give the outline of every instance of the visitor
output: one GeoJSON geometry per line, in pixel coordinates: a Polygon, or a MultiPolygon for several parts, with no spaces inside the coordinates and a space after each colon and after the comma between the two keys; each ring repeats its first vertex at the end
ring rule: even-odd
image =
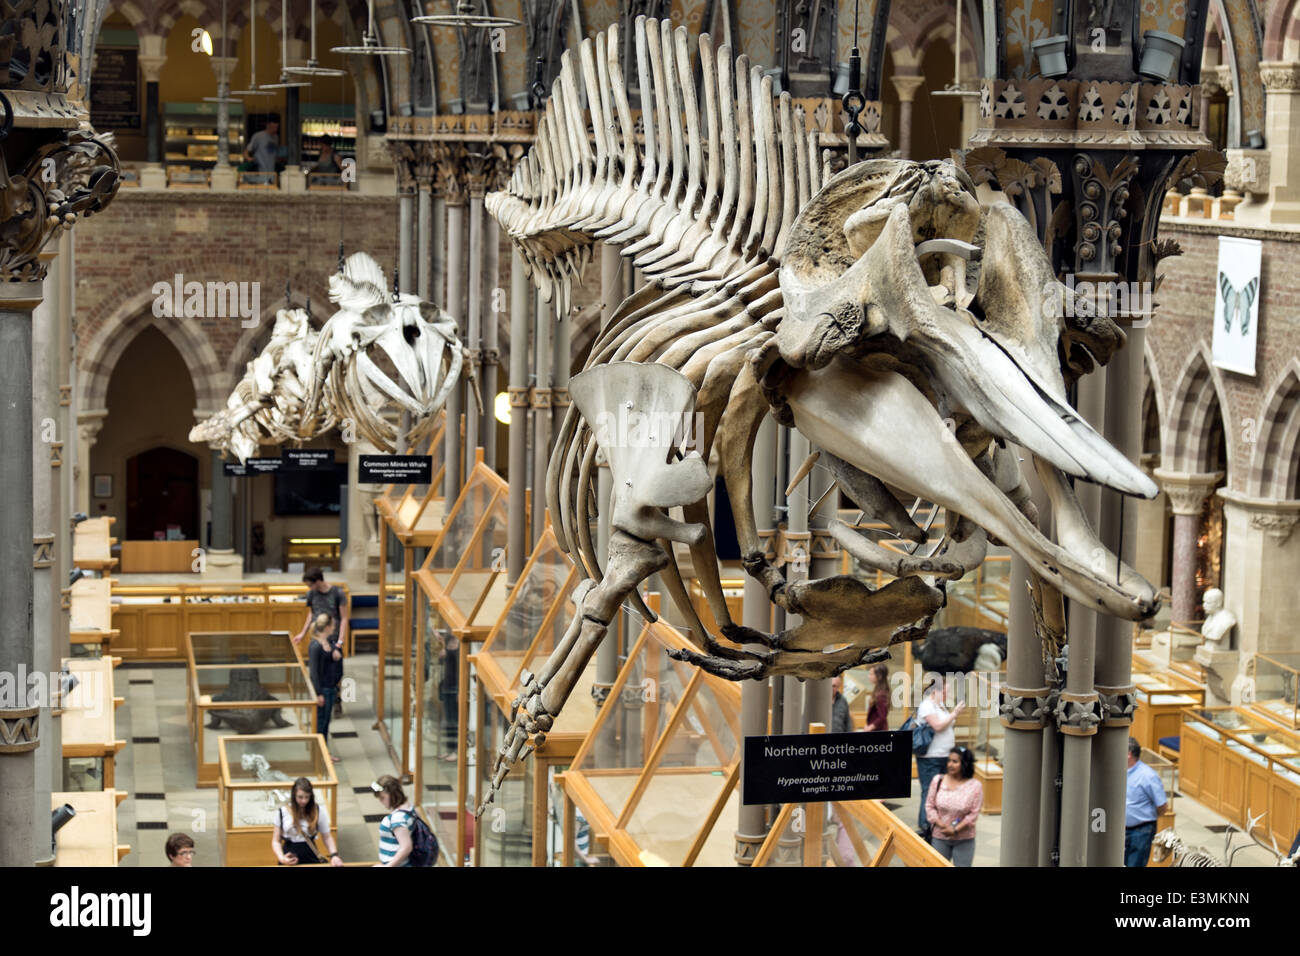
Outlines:
{"type": "Polygon", "coordinates": [[[318,832],[330,854],[329,859],[331,867],[343,865],[331,832],[329,815],[325,804],[316,804],[312,784],[307,777],[299,777],[294,783],[289,807],[279,807],[273,833],[272,850],[280,865],[296,865],[322,862],[314,844],[318,832]]]}
{"type": "Polygon", "coordinates": [[[944,771],[948,755],[955,745],[955,735],[952,725],[964,708],[964,703],[958,703],[950,713],[944,706],[944,680],[937,675],[931,675],[931,681],[926,689],[924,698],[917,712],[917,721],[925,721],[935,731],[932,741],[924,754],[917,756],[916,760],[921,799],[918,814],[918,833],[929,842],[931,836],[931,826],[927,819],[926,799],[932,780],[944,771]]]}
{"type": "Polygon", "coordinates": [[[165,843],[165,852],[171,866],[192,868],[195,852],[193,839],[186,833],[172,833],[165,843]]]}
{"type": "MultiPolygon", "coordinates": [[[[317,616],[313,632],[313,640],[308,654],[309,675],[317,696],[317,722],[316,731],[324,737],[328,746],[329,727],[342,675],[341,653],[331,642],[331,620],[323,613],[317,616]]],[[[331,755],[330,759],[337,764],[340,759],[337,755],[331,755]]]]}
{"type": "Polygon", "coordinates": [[[258,171],[265,172],[275,172],[280,146],[278,136],[279,122],[278,117],[273,117],[268,120],[264,129],[255,133],[250,138],[245,150],[245,156],[251,160],[258,171]]]}
{"type": "Polygon", "coordinates": [[[1159,775],[1141,760],[1142,746],[1134,737],[1128,740],[1128,762],[1124,853],[1126,867],[1146,867],[1157,826],[1158,817],[1168,809],[1167,797],[1159,775]]]}
{"type": "Polygon", "coordinates": [[[852,723],[848,701],[842,693],[843,685],[843,679],[841,675],[836,675],[831,679],[832,705],[831,733],[847,733],[852,731],[852,723]]]}
{"type": "Polygon", "coordinates": [[[337,156],[331,143],[327,140],[322,143],[318,160],[311,171],[316,173],[335,174],[340,174],[342,170],[337,156]]]}
{"type": "Polygon", "coordinates": [[[380,823],[379,866],[396,867],[410,865],[409,859],[413,846],[411,834],[411,824],[414,810],[406,796],[399,781],[391,775],[384,775],[371,785],[376,797],[388,812],[380,823]]]}
{"type": "MultiPolygon", "coordinates": [[[[340,587],[328,585],[322,569],[314,568],[304,573],[302,579],[309,587],[305,599],[307,606],[307,618],[301,631],[292,639],[296,645],[300,643],[315,620],[322,613],[329,615],[332,622],[332,640],[337,652],[334,659],[341,662],[349,623],[343,613],[347,603],[346,595],[340,587]]],[[[342,701],[336,695],[333,711],[334,716],[342,716],[342,701]]],[[[342,676],[342,668],[340,664],[340,681],[342,676]]]]}
{"type": "Polygon", "coordinates": [[[867,716],[866,731],[885,731],[889,730],[888,719],[890,704],[890,697],[888,683],[888,667],[882,663],[874,666],[870,672],[873,680],[872,694],[867,716]]]}
{"type": "Polygon", "coordinates": [[[931,844],[939,853],[959,868],[973,865],[976,823],[982,808],[982,784],[974,775],[975,764],[973,752],[964,747],[953,747],[948,754],[944,773],[935,777],[927,791],[926,812],[932,828],[931,844]]]}

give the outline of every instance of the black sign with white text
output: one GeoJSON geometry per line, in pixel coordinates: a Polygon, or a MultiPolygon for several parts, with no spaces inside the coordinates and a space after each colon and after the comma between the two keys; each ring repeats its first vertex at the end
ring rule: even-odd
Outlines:
{"type": "Polygon", "coordinates": [[[333,449],[283,449],[282,454],[283,465],[286,470],[316,470],[332,468],[335,462],[333,449]]]}
{"type": "Polygon", "coordinates": [[[359,455],[359,482],[376,484],[401,483],[429,484],[432,480],[432,457],[416,455],[377,455],[359,455]]]}
{"type": "Polygon", "coordinates": [[[223,471],[225,475],[232,477],[246,477],[277,472],[281,470],[282,458],[259,458],[255,457],[247,459],[242,465],[236,461],[223,462],[223,471]]]}
{"type": "Polygon", "coordinates": [[[745,737],[742,803],[746,805],[820,802],[907,797],[911,789],[911,733],[904,731],[888,732],[759,736],[745,737]]]}

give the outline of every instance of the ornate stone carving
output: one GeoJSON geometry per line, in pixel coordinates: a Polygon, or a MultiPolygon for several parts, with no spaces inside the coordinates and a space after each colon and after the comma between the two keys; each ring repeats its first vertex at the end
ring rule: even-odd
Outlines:
{"type": "Polygon", "coordinates": [[[1053,712],[1055,694],[1048,687],[1034,688],[1016,688],[1004,685],[999,690],[999,713],[1001,722],[1004,727],[1016,729],[1033,729],[1045,726],[1048,715],[1053,712]]]}
{"type": "Polygon", "coordinates": [[[1283,512],[1254,512],[1249,519],[1249,523],[1252,528],[1266,532],[1280,544],[1284,543],[1289,537],[1300,518],[1300,512],[1287,513],[1283,512]]]}
{"type": "Polygon", "coordinates": [[[1101,701],[1097,693],[1081,695],[1061,691],[1053,715],[1061,732],[1073,736],[1086,736],[1094,734],[1102,719],[1101,701]]]}
{"type": "Polygon", "coordinates": [[[55,561],[54,548],[55,535],[51,534],[46,535],[36,535],[33,539],[34,550],[33,567],[38,569],[52,567],[55,561]]]}
{"type": "Polygon", "coordinates": [[[466,180],[463,162],[464,162],[465,148],[457,144],[440,144],[436,157],[437,188],[448,206],[463,205],[467,199],[466,180]]]}
{"type": "Polygon", "coordinates": [[[1224,184],[1226,188],[1241,193],[1265,194],[1269,191],[1270,181],[1270,154],[1269,150],[1241,149],[1228,149],[1226,170],[1224,176],[1224,184]]]}
{"type": "Polygon", "coordinates": [[[0,754],[12,754],[35,750],[39,744],[39,707],[17,708],[0,709],[0,754]]]}
{"type": "Polygon", "coordinates": [[[1259,66],[1259,76],[1267,93],[1295,93],[1300,92],[1300,63],[1294,63],[1278,61],[1260,61],[1259,66]]]}
{"type": "Polygon", "coordinates": [[[1181,515],[1199,516],[1205,499],[1213,490],[1223,476],[1221,472],[1200,474],[1175,472],[1156,468],[1152,474],[1168,497],[1174,514],[1181,515]]]}
{"type": "Polygon", "coordinates": [[[1101,715],[1101,725],[1105,727],[1131,726],[1133,715],[1137,710],[1136,688],[1132,685],[1117,687],[1096,685],[1101,715]]]}
{"type": "Polygon", "coordinates": [[[1130,181],[1138,169],[1138,161],[1131,156],[1121,157],[1111,169],[1107,169],[1102,159],[1092,154],[1083,153],[1076,156],[1072,165],[1076,206],[1076,260],[1078,273],[1109,274],[1117,272],[1117,261],[1122,250],[1120,239],[1122,231],[1120,222],[1126,215],[1125,205],[1128,199],[1130,181]]]}

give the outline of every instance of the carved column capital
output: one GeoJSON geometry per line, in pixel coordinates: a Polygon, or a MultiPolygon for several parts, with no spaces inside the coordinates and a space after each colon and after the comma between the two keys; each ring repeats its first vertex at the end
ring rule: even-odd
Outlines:
{"type": "Polygon", "coordinates": [[[1078,153],[1070,165],[1076,198],[1076,270],[1079,274],[1110,275],[1118,273],[1117,265],[1122,252],[1122,229],[1120,220],[1125,218],[1130,183],[1139,169],[1139,162],[1131,155],[1125,154],[1108,168],[1102,153],[1078,153]]]}
{"type": "Polygon", "coordinates": [[[890,78],[894,85],[898,95],[900,103],[913,101],[916,93],[925,78],[921,76],[894,75],[890,78]]]}
{"type": "Polygon", "coordinates": [[[436,159],[436,187],[442,195],[447,205],[452,206],[464,205],[467,198],[467,189],[465,165],[465,149],[461,144],[437,144],[436,159]]]}
{"type": "Polygon", "coordinates": [[[1277,61],[1260,61],[1259,66],[1260,78],[1268,94],[1281,93],[1291,94],[1300,93],[1300,63],[1296,63],[1277,61]]]}
{"type": "Polygon", "coordinates": [[[1154,470],[1153,475],[1169,498],[1173,510],[1176,515],[1200,515],[1204,501],[1223,476],[1223,472],[1207,473],[1181,473],[1158,468],[1154,470]]]}
{"type": "Polygon", "coordinates": [[[98,410],[86,410],[78,413],[77,422],[79,437],[89,445],[94,444],[108,414],[108,410],[100,409],[98,410]]]}

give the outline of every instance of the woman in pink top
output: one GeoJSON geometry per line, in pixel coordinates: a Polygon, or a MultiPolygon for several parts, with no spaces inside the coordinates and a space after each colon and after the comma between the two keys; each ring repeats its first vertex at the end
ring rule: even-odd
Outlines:
{"type": "Polygon", "coordinates": [[[973,865],[975,826],[982,807],[982,784],[974,775],[974,756],[966,747],[956,747],[951,750],[947,758],[946,773],[936,776],[929,789],[926,802],[926,815],[932,826],[932,844],[936,850],[956,866],[967,867],[973,865]]]}

